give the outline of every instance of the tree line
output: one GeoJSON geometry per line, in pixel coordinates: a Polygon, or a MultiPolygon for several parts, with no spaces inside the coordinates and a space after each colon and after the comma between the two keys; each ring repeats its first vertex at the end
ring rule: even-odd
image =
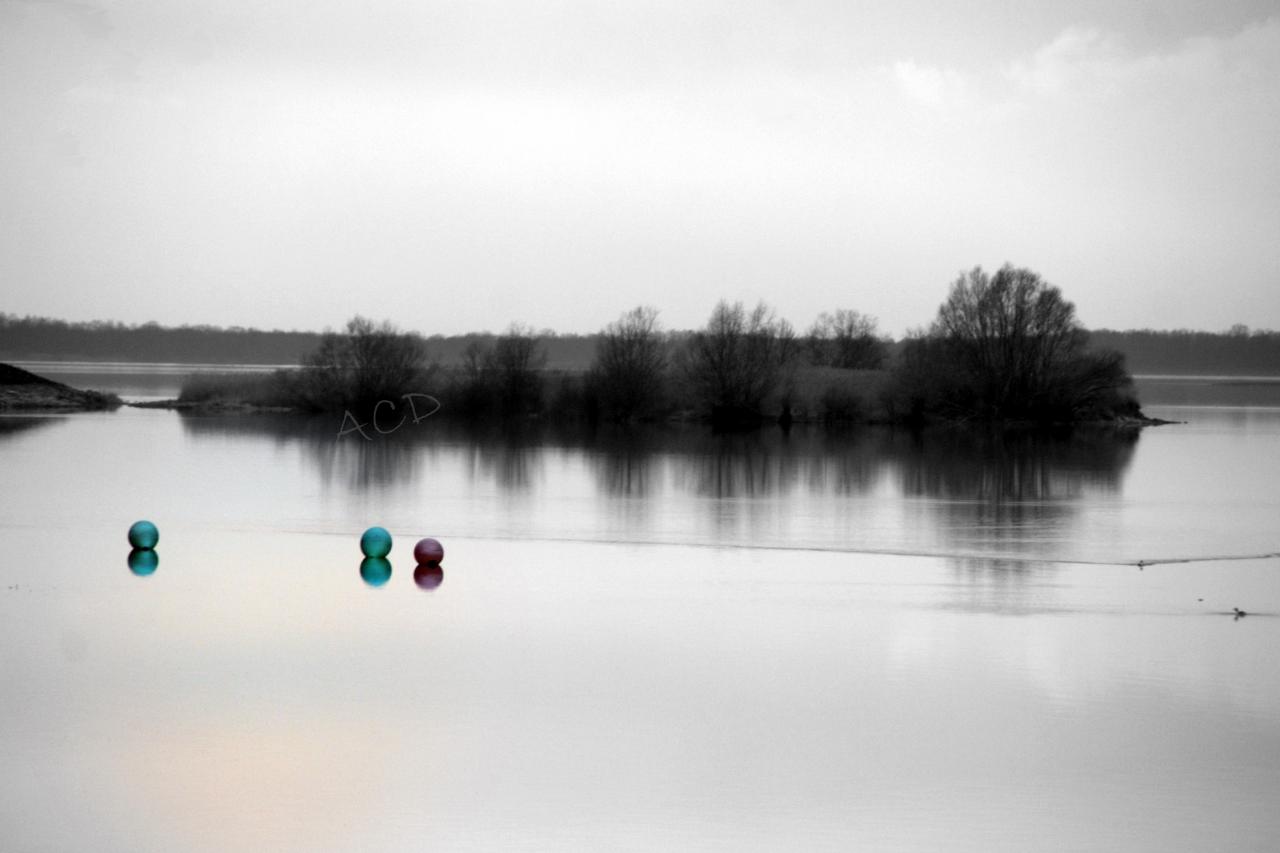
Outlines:
{"type": "Polygon", "coordinates": [[[276,396],[287,405],[310,409],[368,410],[391,398],[430,387],[451,414],[507,420],[549,417],[624,422],[695,418],[722,428],[756,427],[768,420],[881,421],[920,424],[935,421],[1070,423],[1142,417],[1121,353],[1092,347],[1071,303],[1033,271],[1007,265],[990,275],[978,267],[957,277],[931,326],[902,342],[891,355],[890,342],[877,333],[875,320],[848,308],[822,314],[803,335],[765,304],[717,303],[704,327],[690,332],[665,332],[654,308],[640,305],[606,326],[597,337],[594,358],[586,371],[548,370],[543,338],[520,324],[489,340],[473,340],[453,366],[429,360],[424,338],[356,316],[342,333],[327,333],[299,370],[277,374],[276,396]]]}
{"type": "Polygon", "coordinates": [[[327,332],[302,359],[300,369],[278,371],[270,376],[230,377],[204,374],[189,381],[182,391],[183,402],[205,402],[233,397],[241,402],[314,411],[339,410],[368,413],[382,401],[430,389],[452,415],[510,420],[546,417],[620,421],[645,421],[705,415],[718,422],[759,423],[775,402],[780,387],[794,388],[797,372],[822,366],[838,371],[872,371],[884,364],[890,341],[876,336],[875,323],[850,310],[822,316],[803,337],[762,304],[749,312],[740,304],[721,302],[706,330],[673,333],[659,328],[657,309],[638,306],[590,338],[592,357],[585,367],[548,366],[548,336],[516,323],[502,334],[471,337],[454,360],[442,361],[432,339],[357,315],[342,332],[327,332]]]}

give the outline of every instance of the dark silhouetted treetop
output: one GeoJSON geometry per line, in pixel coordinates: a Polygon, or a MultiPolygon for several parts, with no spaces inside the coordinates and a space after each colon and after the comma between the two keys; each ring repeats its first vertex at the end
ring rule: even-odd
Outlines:
{"type": "Polygon", "coordinates": [[[898,384],[915,416],[933,415],[990,420],[1021,420],[1065,422],[1106,418],[1138,410],[1130,392],[1132,383],[1119,353],[1088,349],[1088,335],[1075,316],[1074,306],[1034,271],[1006,264],[992,277],[979,267],[958,276],[925,339],[908,343],[898,371],[898,384]]]}
{"type": "Polygon", "coordinates": [[[683,358],[683,369],[695,390],[696,397],[714,419],[737,420],[758,417],[765,399],[775,389],[783,366],[798,355],[798,344],[790,324],[776,318],[772,310],[761,301],[749,314],[740,302],[731,304],[722,300],[714,309],[706,327],[690,336],[683,358]]]}
{"type": "Polygon", "coordinates": [[[424,342],[419,335],[402,333],[386,320],[379,324],[358,315],[348,322],[344,333],[326,333],[318,347],[306,357],[303,368],[296,377],[299,404],[313,409],[365,408],[386,399],[394,399],[405,393],[418,391],[427,368],[424,342]]]}
{"type": "Polygon", "coordinates": [[[626,313],[605,328],[599,337],[591,379],[596,388],[603,415],[610,420],[625,421],[655,416],[663,406],[668,362],[667,344],[659,330],[656,308],[641,306],[626,313]]]}
{"type": "Polygon", "coordinates": [[[887,344],[879,337],[876,319],[850,309],[838,309],[833,313],[822,312],[810,329],[807,340],[810,360],[814,365],[851,369],[876,369],[882,366],[886,356],[887,344]]]}

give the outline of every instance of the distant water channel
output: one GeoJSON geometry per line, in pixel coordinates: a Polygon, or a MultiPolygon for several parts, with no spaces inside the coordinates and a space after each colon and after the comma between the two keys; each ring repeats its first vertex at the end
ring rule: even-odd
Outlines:
{"type": "MultiPolygon", "coordinates": [[[[1184,422],[1131,434],[1089,429],[1054,435],[797,429],[718,437],[699,427],[620,430],[466,428],[435,417],[371,440],[339,435],[340,418],[186,415],[158,409],[0,419],[0,849],[109,851],[740,850],[1267,850],[1280,835],[1280,666],[1280,406],[1275,383],[1161,379],[1143,391],[1148,414],[1184,422]],[[377,523],[395,535],[389,575],[362,571],[358,534],[377,523]],[[139,517],[160,527],[157,565],[130,563],[124,531],[139,517]],[[431,534],[447,548],[440,573],[415,571],[412,543],[431,534]]],[[[173,396],[177,373],[81,367],[74,384],[141,397],[173,396]]]]}

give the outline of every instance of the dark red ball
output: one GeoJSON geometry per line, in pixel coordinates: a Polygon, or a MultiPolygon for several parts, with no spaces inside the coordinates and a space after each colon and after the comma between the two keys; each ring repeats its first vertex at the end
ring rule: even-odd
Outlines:
{"type": "Polygon", "coordinates": [[[428,537],[418,541],[414,548],[414,555],[416,562],[420,565],[429,565],[443,560],[444,550],[440,542],[433,538],[428,537]]]}

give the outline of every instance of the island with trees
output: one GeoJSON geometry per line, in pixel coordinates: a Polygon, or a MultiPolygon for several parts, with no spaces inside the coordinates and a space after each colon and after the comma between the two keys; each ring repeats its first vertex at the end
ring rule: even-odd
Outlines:
{"type": "Polygon", "coordinates": [[[343,331],[321,334],[298,367],[250,377],[198,376],[186,384],[176,405],[195,408],[231,406],[349,413],[356,420],[368,417],[375,406],[411,394],[431,394],[444,417],[510,421],[564,419],[598,422],[704,421],[719,429],[753,428],[768,423],[887,424],[979,423],[1008,425],[1149,424],[1143,416],[1122,353],[1095,346],[1062,293],[1031,270],[1006,265],[991,275],[979,267],[959,275],[930,325],[896,344],[878,333],[875,319],[846,308],[823,313],[801,334],[765,304],[717,303],[704,327],[691,331],[664,331],[653,306],[630,309],[594,337],[591,361],[576,367],[548,366],[547,338],[518,323],[501,334],[475,337],[449,362],[432,353],[431,340],[357,315],[343,331]]]}

